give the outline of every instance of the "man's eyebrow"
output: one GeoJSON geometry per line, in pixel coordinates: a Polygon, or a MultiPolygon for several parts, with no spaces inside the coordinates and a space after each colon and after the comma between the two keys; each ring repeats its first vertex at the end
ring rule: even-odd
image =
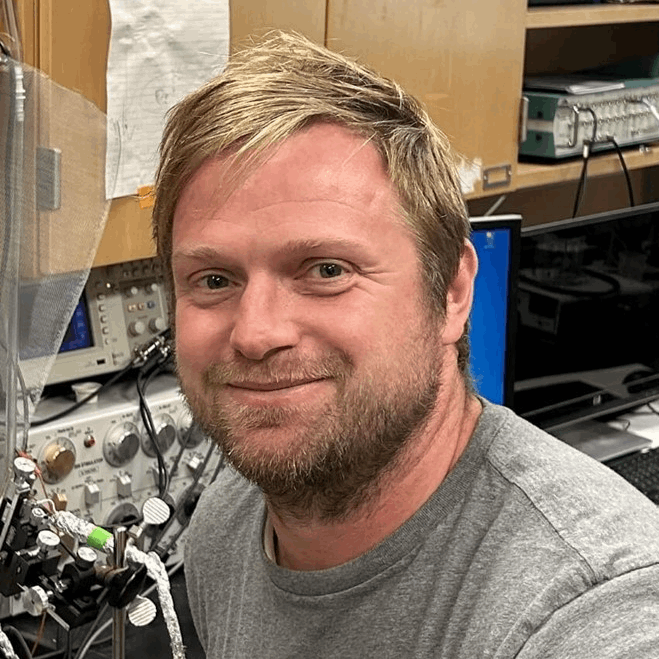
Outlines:
{"type": "MultiPolygon", "coordinates": [[[[327,252],[327,256],[331,256],[331,252],[336,249],[358,249],[362,247],[361,242],[340,237],[330,238],[301,238],[288,241],[276,249],[275,253],[279,256],[295,256],[307,253],[327,252]]],[[[212,247],[203,245],[174,250],[172,257],[173,262],[181,260],[191,260],[203,262],[211,262],[223,257],[224,253],[222,247],[212,247]]]]}
{"type": "Polygon", "coordinates": [[[296,239],[292,239],[277,249],[277,253],[285,256],[292,255],[303,254],[309,252],[321,252],[329,250],[327,255],[331,255],[331,251],[337,249],[353,249],[362,247],[361,242],[340,237],[323,238],[296,239]]]}
{"type": "Polygon", "coordinates": [[[208,246],[197,246],[193,247],[173,250],[172,259],[173,262],[181,260],[212,261],[218,258],[221,254],[219,250],[208,246]]]}

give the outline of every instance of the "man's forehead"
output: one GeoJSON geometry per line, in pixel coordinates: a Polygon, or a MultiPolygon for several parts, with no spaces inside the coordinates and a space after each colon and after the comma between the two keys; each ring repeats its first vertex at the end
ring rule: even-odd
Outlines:
{"type": "Polygon", "coordinates": [[[210,158],[199,168],[183,191],[180,202],[187,207],[208,208],[209,201],[213,201],[212,205],[231,203],[256,194],[274,204],[282,202],[327,199],[370,205],[374,199],[395,194],[379,151],[367,138],[340,126],[324,123],[313,125],[294,134],[277,145],[267,147],[259,156],[256,166],[247,170],[238,182],[234,181],[235,170],[242,166],[241,157],[233,153],[210,158]]]}

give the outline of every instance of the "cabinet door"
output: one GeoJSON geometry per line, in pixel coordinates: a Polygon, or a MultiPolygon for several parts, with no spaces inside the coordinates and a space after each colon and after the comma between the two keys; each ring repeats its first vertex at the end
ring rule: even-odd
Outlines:
{"type": "MultiPolygon", "coordinates": [[[[66,87],[80,92],[102,109],[106,110],[106,73],[111,24],[110,8],[107,0],[28,0],[38,4],[38,56],[35,64],[57,82],[66,87]]],[[[237,0],[230,2],[231,43],[241,43],[247,36],[278,27],[298,30],[321,44],[324,36],[325,14],[325,0],[301,0],[297,3],[284,0],[237,0]]],[[[155,254],[151,238],[151,207],[141,207],[139,199],[136,195],[113,200],[106,228],[100,243],[94,265],[104,265],[143,258],[155,254]]]]}
{"type": "MultiPolygon", "coordinates": [[[[111,22],[109,6],[106,0],[89,0],[85,2],[74,0],[38,0],[38,67],[62,86],[78,91],[105,112],[106,106],[106,80],[105,76],[110,36],[111,22]]],[[[151,236],[150,221],[150,207],[141,208],[137,194],[133,197],[126,197],[113,200],[105,230],[98,249],[94,265],[102,265],[152,256],[154,252],[151,236]]]]}
{"type": "Polygon", "coordinates": [[[517,157],[518,111],[522,80],[527,0],[501,0],[497,2],[478,0],[328,0],[327,44],[330,48],[354,56],[386,76],[392,78],[423,102],[435,122],[445,132],[460,155],[473,164],[472,173],[477,174],[472,195],[493,194],[513,188],[517,157]],[[483,172],[490,181],[483,190],[483,172]]]}

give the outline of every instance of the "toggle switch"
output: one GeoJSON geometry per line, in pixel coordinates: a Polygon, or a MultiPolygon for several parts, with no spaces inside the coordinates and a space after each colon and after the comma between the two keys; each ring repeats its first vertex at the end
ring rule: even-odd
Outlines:
{"type": "Polygon", "coordinates": [[[100,490],[97,484],[91,482],[87,482],[84,486],[84,498],[86,506],[90,507],[100,502],[100,490]]]}
{"type": "Polygon", "coordinates": [[[130,474],[125,473],[121,473],[116,476],[117,493],[119,497],[127,498],[132,496],[132,480],[130,474]]]}

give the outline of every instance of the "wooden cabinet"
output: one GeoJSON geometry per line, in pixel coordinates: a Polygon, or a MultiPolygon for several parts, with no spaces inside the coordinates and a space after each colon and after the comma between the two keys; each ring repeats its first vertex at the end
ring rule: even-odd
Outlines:
{"type": "Polygon", "coordinates": [[[433,119],[447,135],[458,152],[476,165],[481,174],[475,184],[473,196],[511,189],[516,178],[518,117],[523,68],[526,0],[502,0],[495,2],[475,0],[328,0],[327,46],[354,56],[386,76],[394,79],[423,102],[433,119]],[[489,182],[484,185],[482,172],[489,182]]]}
{"type": "MultiPolygon", "coordinates": [[[[111,25],[110,7],[106,0],[18,0],[17,9],[22,35],[24,58],[26,62],[41,69],[54,80],[65,87],[78,91],[102,109],[106,109],[106,71],[111,25]]],[[[236,47],[248,37],[279,27],[297,30],[320,43],[324,41],[325,23],[325,0],[231,0],[230,5],[231,46],[236,47]]],[[[143,258],[155,254],[151,236],[150,217],[151,209],[140,205],[138,194],[113,200],[105,231],[93,265],[104,265],[143,258]]]]}
{"type": "MultiPolygon", "coordinates": [[[[355,55],[385,75],[395,79],[424,102],[434,120],[450,138],[459,153],[479,167],[481,178],[467,199],[577,181],[582,167],[578,160],[540,165],[518,162],[519,111],[525,74],[562,73],[659,52],[659,6],[650,5],[588,5],[527,8],[527,0],[504,0],[494,3],[477,0],[375,0],[328,0],[328,45],[355,55]]],[[[651,146],[640,149],[625,149],[625,160],[630,171],[659,165],[659,148],[651,146]]],[[[615,153],[592,156],[589,166],[590,178],[618,173],[621,166],[615,153]]]]}
{"type": "MultiPolygon", "coordinates": [[[[468,201],[485,206],[491,196],[506,192],[512,201],[503,210],[522,210],[514,205],[521,199],[551,199],[552,191],[575,184],[581,169],[580,161],[541,164],[518,163],[519,112],[524,74],[561,73],[636,56],[656,53],[659,48],[659,6],[606,4],[528,8],[525,0],[258,0],[231,0],[231,45],[233,49],[251,35],[258,35],[272,28],[292,28],[333,49],[352,55],[398,82],[419,98],[475,173],[468,201]]],[[[25,59],[65,86],[78,90],[105,110],[105,77],[111,18],[107,0],[18,0],[18,12],[22,27],[25,59]]],[[[150,208],[141,208],[137,196],[114,200],[95,264],[99,265],[136,259],[154,254],[150,234],[150,208]]],[[[625,161],[642,193],[639,200],[650,201],[659,166],[659,147],[651,145],[645,149],[625,148],[625,161]]],[[[593,155],[589,167],[589,177],[618,176],[621,167],[615,154],[593,155]]],[[[561,219],[547,214],[542,219],[561,219]]]]}

